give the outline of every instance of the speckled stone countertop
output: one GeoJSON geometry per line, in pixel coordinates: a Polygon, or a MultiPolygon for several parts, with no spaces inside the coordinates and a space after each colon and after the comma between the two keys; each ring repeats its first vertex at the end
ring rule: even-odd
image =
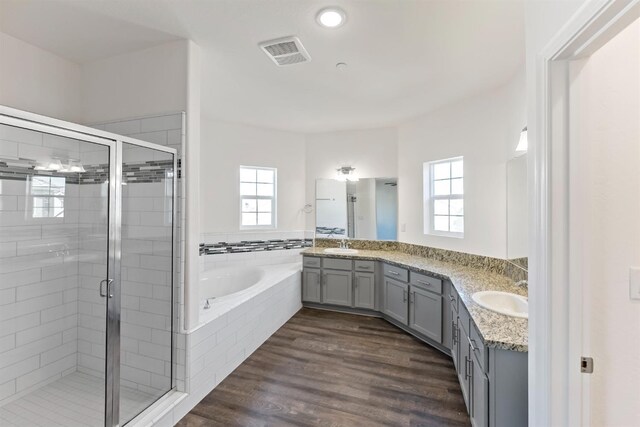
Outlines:
{"type": "Polygon", "coordinates": [[[482,308],[472,300],[472,294],[479,291],[491,290],[509,292],[527,297],[527,290],[517,286],[508,277],[480,269],[457,265],[454,263],[439,261],[395,251],[365,250],[358,250],[357,254],[342,255],[325,253],[323,248],[314,248],[305,249],[302,254],[306,256],[312,256],[382,261],[396,266],[409,268],[416,271],[451,281],[483,338],[487,347],[523,352],[528,352],[528,319],[517,318],[504,315],[482,308]]]}

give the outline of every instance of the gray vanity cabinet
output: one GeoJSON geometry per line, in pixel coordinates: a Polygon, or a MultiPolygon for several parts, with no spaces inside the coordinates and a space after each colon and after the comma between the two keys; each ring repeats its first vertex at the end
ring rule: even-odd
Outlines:
{"type": "Polygon", "coordinates": [[[408,321],[408,292],[409,288],[408,284],[399,281],[391,278],[385,277],[383,286],[384,300],[384,304],[383,313],[403,324],[406,325],[408,321]]]}
{"type": "Polygon", "coordinates": [[[410,288],[410,306],[409,327],[439,343],[442,342],[442,296],[413,285],[410,288]]]}
{"type": "Polygon", "coordinates": [[[464,400],[469,414],[471,414],[471,396],[470,394],[472,373],[470,365],[471,361],[471,356],[470,347],[468,341],[468,335],[461,323],[460,319],[458,319],[459,347],[459,360],[458,362],[460,366],[458,370],[458,375],[464,400]]]}
{"type": "Polygon", "coordinates": [[[472,426],[477,427],[483,427],[487,426],[488,418],[489,381],[487,376],[475,357],[472,355],[469,362],[469,367],[470,373],[469,377],[470,399],[469,413],[471,420],[472,426]]]}
{"type": "Polygon", "coordinates": [[[323,269],[322,272],[323,286],[322,295],[323,293],[322,303],[344,306],[352,306],[352,272],[350,271],[331,270],[323,269]]]}
{"type": "Polygon", "coordinates": [[[321,270],[314,268],[304,268],[303,273],[303,278],[302,297],[303,301],[321,303],[321,270]]]}
{"type": "Polygon", "coordinates": [[[371,309],[371,310],[375,309],[375,273],[359,272],[354,272],[354,307],[358,308],[371,309]]]}

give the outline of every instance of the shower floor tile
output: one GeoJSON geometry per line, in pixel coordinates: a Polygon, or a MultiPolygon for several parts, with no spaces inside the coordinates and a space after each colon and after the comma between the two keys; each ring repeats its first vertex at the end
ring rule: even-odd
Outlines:
{"type": "MultiPolygon", "coordinates": [[[[84,373],[74,372],[1,407],[0,408],[0,425],[7,427],[41,426],[45,427],[54,426],[74,427],[99,426],[104,427],[104,380],[84,373]]],[[[157,397],[140,391],[121,387],[121,419],[129,420],[147,407],[157,397]]]]}

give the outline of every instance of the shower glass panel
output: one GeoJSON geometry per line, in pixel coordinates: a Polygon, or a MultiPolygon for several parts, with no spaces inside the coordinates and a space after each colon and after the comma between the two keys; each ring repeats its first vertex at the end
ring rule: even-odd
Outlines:
{"type": "Polygon", "coordinates": [[[127,143],[122,143],[122,262],[121,307],[120,420],[123,425],[172,388],[172,324],[173,232],[174,154],[127,143]]]}
{"type": "Polygon", "coordinates": [[[0,426],[85,426],[108,427],[125,425],[174,387],[174,330],[175,212],[175,149],[126,138],[0,106],[0,426]]]}
{"type": "Polygon", "coordinates": [[[109,244],[110,164],[115,148],[115,142],[62,131],[55,134],[40,130],[38,126],[24,127],[0,123],[0,425],[62,425],[105,426],[105,380],[107,300],[99,295],[100,282],[105,293],[109,272],[110,248],[109,244]]]}

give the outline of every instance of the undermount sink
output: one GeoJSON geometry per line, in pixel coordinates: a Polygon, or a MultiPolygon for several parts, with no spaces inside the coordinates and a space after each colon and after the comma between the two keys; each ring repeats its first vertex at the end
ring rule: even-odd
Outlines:
{"type": "Polygon", "coordinates": [[[334,254],[352,255],[358,253],[357,249],[337,248],[328,248],[323,250],[325,253],[334,254]]]}
{"type": "Polygon", "coordinates": [[[528,318],[528,301],[526,297],[510,293],[497,291],[481,291],[473,294],[472,299],[478,304],[484,308],[502,314],[514,317],[523,318],[528,318]]]}

